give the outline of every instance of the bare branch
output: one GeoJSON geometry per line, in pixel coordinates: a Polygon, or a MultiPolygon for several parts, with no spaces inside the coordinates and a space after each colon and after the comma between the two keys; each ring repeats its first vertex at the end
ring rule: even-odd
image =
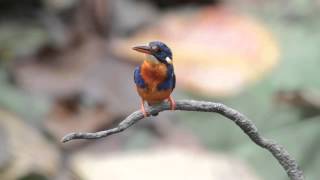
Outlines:
{"type": "MultiPolygon", "coordinates": [[[[258,132],[258,130],[251,120],[242,114],[235,110],[223,104],[219,103],[189,100],[181,100],[176,102],[176,110],[188,111],[207,112],[212,112],[220,114],[231,120],[237,124],[249,137],[249,138],[259,146],[266,149],[271,152],[273,156],[277,159],[287,173],[291,180],[304,180],[303,173],[294,158],[292,158],[284,147],[273,140],[267,139],[261,136],[258,132]]],[[[144,117],[141,111],[134,112],[121,122],[117,127],[103,131],[101,131],[94,133],[71,133],[62,138],[62,142],[67,142],[76,139],[97,139],[121,132],[128,128],[140,120],[144,118],[144,117]]],[[[152,114],[170,109],[168,103],[163,103],[157,106],[151,107],[146,110],[148,114],[152,114]]]]}

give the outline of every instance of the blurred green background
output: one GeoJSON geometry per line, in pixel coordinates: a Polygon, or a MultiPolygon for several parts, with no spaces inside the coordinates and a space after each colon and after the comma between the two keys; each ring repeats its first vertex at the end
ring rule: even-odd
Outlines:
{"type": "MultiPolygon", "coordinates": [[[[207,7],[231,9],[232,16],[243,18],[252,18],[260,26],[270,33],[275,41],[274,45],[279,53],[275,65],[251,82],[246,84],[231,94],[202,94],[197,89],[179,85],[174,94],[175,99],[195,99],[221,102],[243,113],[254,122],[263,136],[275,140],[284,146],[297,161],[305,173],[306,179],[315,180],[320,178],[320,82],[319,78],[320,56],[320,23],[318,19],[320,15],[320,1],[302,0],[281,1],[243,0],[209,1],[181,0],[154,0],[150,1],[136,0],[78,0],[0,0],[0,157],[0,179],[6,180],[17,179],[21,180],[56,179],[66,180],[73,179],[108,179],[108,175],[116,179],[126,179],[114,168],[108,169],[112,164],[113,153],[132,154],[142,152],[139,157],[154,149],[159,150],[174,147],[175,151],[201,149],[202,153],[222,156],[227,162],[231,159],[240,163],[235,167],[231,164],[220,167],[232,174],[231,168],[246,167],[252,176],[248,178],[241,173],[227,178],[232,179],[288,179],[287,175],[269,152],[257,146],[236,126],[229,120],[214,114],[189,112],[162,113],[157,117],[143,121],[121,134],[95,141],[78,141],[65,144],[60,144],[60,138],[67,133],[75,131],[97,131],[113,127],[131,112],[139,108],[139,100],[133,85],[133,71],[138,62],[130,60],[130,55],[121,56],[113,51],[118,41],[128,41],[146,28],[160,22],[160,27],[166,29],[166,21],[159,21],[169,12],[173,17],[182,14],[188,15],[200,12],[207,7]],[[103,167],[105,162],[111,163],[102,170],[94,168],[103,167]],[[99,161],[94,156],[102,157],[99,161]]],[[[174,160],[160,163],[163,172],[149,173],[155,177],[163,175],[167,179],[182,179],[178,176],[172,175],[164,169],[175,169],[174,160]]],[[[212,177],[201,177],[202,171],[190,165],[190,169],[198,179],[224,179],[215,169],[211,169],[212,177]]],[[[136,170],[131,179],[144,179],[144,172],[136,170]]],[[[124,165],[129,168],[133,162],[129,157],[124,165]]],[[[131,52],[131,44],[120,48],[131,52]]],[[[147,166],[154,166],[150,162],[141,160],[147,166]]],[[[244,38],[245,43],[256,43],[244,38]]],[[[194,44],[195,47],[211,45],[194,44]]],[[[180,48],[172,48],[174,54],[180,48]]],[[[192,54],[184,57],[195,58],[192,54]]],[[[198,21],[193,21],[195,29],[198,21]]],[[[252,30],[253,35],[260,32],[252,30]]],[[[182,64],[183,60],[174,66],[182,64]]],[[[207,36],[211,37],[210,30],[207,36]]],[[[120,53],[127,54],[125,50],[120,53]]],[[[191,161],[196,164],[201,162],[191,161]]]]}

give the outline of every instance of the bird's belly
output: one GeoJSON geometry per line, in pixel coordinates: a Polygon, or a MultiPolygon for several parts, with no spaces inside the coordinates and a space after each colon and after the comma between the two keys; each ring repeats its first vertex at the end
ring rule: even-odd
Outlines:
{"type": "Polygon", "coordinates": [[[170,94],[172,93],[172,89],[164,90],[159,90],[155,88],[150,89],[142,88],[137,87],[138,93],[142,98],[142,99],[146,101],[150,104],[156,104],[161,102],[168,98],[169,98],[170,94]]]}

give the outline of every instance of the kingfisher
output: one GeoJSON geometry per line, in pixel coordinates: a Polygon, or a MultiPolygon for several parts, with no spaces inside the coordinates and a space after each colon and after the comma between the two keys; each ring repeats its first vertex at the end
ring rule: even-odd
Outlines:
{"type": "MultiPolygon", "coordinates": [[[[172,53],[170,49],[167,45],[162,42],[158,41],[151,41],[148,45],[144,46],[136,46],[132,49],[146,55],[146,57],[142,64],[136,67],[134,73],[134,81],[136,85],[138,94],[141,98],[141,110],[146,118],[148,115],[145,109],[145,102],[150,106],[161,103],[166,100],[168,100],[170,104],[170,109],[175,111],[176,104],[174,100],[171,96],[171,94],[175,87],[176,79],[173,66],[172,59],[172,53]]],[[[151,115],[156,116],[158,113],[151,115]]]]}

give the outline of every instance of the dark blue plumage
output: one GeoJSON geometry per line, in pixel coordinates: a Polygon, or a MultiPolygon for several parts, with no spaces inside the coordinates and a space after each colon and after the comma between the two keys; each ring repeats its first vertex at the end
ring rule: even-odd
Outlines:
{"type": "Polygon", "coordinates": [[[157,89],[159,90],[163,90],[172,89],[172,91],[175,87],[176,80],[173,67],[172,65],[168,65],[167,70],[167,79],[162,83],[158,85],[157,89]]]}
{"type": "Polygon", "coordinates": [[[163,43],[159,41],[152,41],[154,42],[150,42],[149,45],[151,47],[159,47],[160,50],[161,48],[161,50],[154,53],[153,52],[153,56],[157,58],[160,62],[167,64],[168,64],[165,59],[168,57],[171,59],[172,59],[172,53],[170,49],[171,48],[169,48],[163,43]]]}
{"type": "Polygon", "coordinates": [[[134,74],[134,81],[137,86],[141,88],[145,88],[146,86],[146,85],[141,75],[141,66],[137,66],[135,69],[134,74]]]}

